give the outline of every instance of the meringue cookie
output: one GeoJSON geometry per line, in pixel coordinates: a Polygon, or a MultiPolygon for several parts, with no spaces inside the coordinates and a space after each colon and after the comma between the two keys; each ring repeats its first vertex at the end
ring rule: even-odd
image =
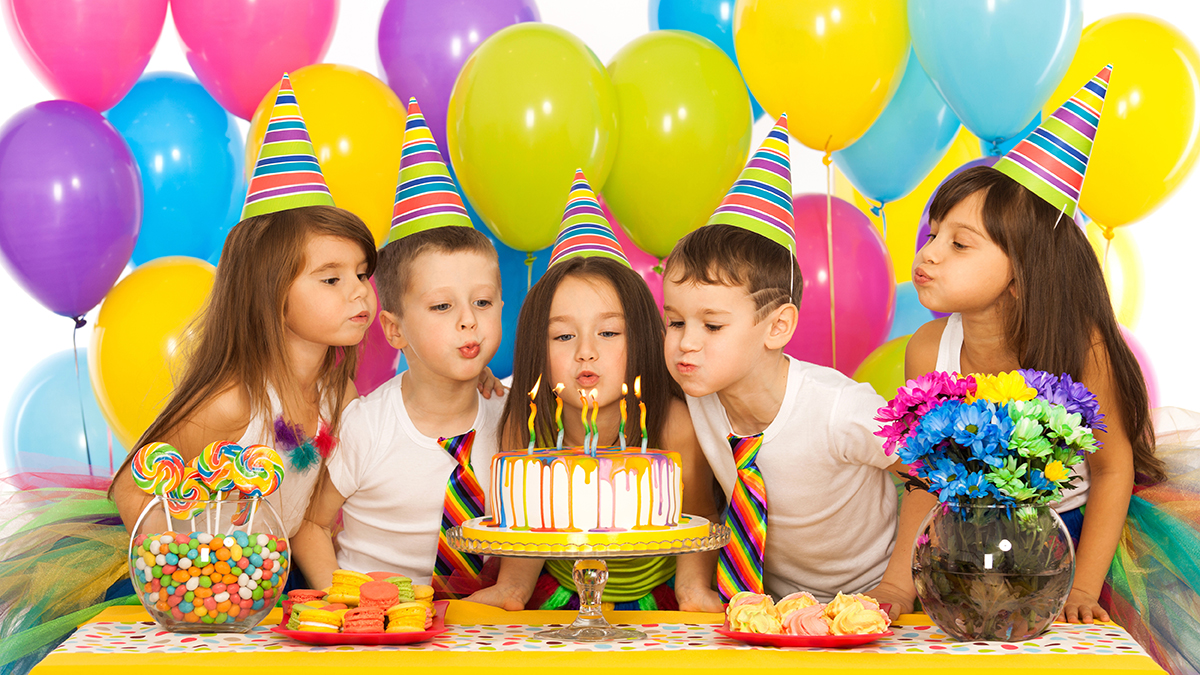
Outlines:
{"type": "Polygon", "coordinates": [[[794,610],[809,607],[820,604],[811,593],[800,591],[784,597],[775,605],[781,616],[782,616],[794,610]]]}
{"type": "Polygon", "coordinates": [[[792,610],[783,615],[782,620],[783,629],[785,634],[804,636],[821,636],[828,635],[831,630],[830,623],[824,616],[824,605],[816,604],[792,610]]]}

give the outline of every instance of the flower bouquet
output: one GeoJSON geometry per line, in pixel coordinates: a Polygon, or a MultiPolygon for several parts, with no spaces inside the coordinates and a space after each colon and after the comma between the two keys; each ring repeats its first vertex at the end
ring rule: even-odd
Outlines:
{"type": "Polygon", "coordinates": [[[895,453],[910,469],[909,485],[935,493],[940,503],[922,523],[913,552],[914,583],[927,615],[947,634],[961,640],[1023,640],[1039,635],[1061,611],[1072,584],[1075,556],[1069,533],[1051,506],[1077,480],[1073,469],[1098,447],[1092,431],[1104,428],[1096,399],[1088,389],[1065,374],[1061,378],[1042,371],[1020,370],[996,375],[953,375],[937,371],[908,382],[878,414],[887,453],[895,453]]]}

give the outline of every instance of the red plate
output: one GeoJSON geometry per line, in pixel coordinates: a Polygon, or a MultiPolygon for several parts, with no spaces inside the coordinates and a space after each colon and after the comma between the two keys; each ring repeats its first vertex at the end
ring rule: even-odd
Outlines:
{"type": "Polygon", "coordinates": [[[741,632],[736,632],[724,627],[715,628],[716,632],[733,639],[757,646],[825,648],[842,648],[856,646],[872,642],[881,638],[893,635],[890,630],[882,633],[853,635],[803,636],[776,634],[765,634],[741,632]]]}
{"type": "Polygon", "coordinates": [[[438,601],[433,604],[435,612],[431,629],[421,632],[393,633],[327,633],[308,631],[294,631],[278,625],[272,628],[271,631],[301,642],[317,645],[392,645],[416,643],[428,640],[448,630],[443,623],[448,601],[438,601]]]}

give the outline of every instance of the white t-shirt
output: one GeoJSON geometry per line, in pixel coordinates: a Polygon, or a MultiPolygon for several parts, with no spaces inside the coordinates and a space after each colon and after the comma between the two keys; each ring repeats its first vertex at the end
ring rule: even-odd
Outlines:
{"type": "MultiPolygon", "coordinates": [[[[809,591],[822,601],[829,601],[839,592],[863,592],[876,586],[882,578],[897,533],[897,493],[887,468],[896,460],[883,452],[882,439],[872,434],[880,425],[872,419],[886,402],[869,385],[856,383],[835,370],[789,358],[787,385],[780,411],[764,432],[757,460],[766,487],[768,520],[764,561],[764,588],[777,598],[798,591],[809,591]]],[[[728,501],[737,482],[736,469],[728,438],[733,429],[716,393],[700,398],[688,397],[689,410],[702,448],[728,501]]]]}
{"type": "MultiPolygon", "coordinates": [[[[339,567],[363,572],[378,571],[398,572],[412,578],[414,583],[429,584],[433,572],[447,484],[458,463],[434,438],[422,435],[413,424],[405,408],[402,393],[402,373],[370,394],[351,403],[343,413],[339,449],[329,458],[328,471],[335,488],[346,498],[343,508],[344,530],[337,536],[339,567]]],[[[505,398],[494,395],[489,400],[479,396],[478,412],[473,427],[476,432],[471,453],[471,466],[486,495],[489,482],[491,459],[497,448],[497,432],[505,398]]]]}
{"type": "MultiPolygon", "coordinates": [[[[949,316],[939,342],[938,355],[935,370],[953,373],[961,373],[961,354],[964,338],[961,314],[955,313],[949,316]]],[[[1073,486],[1063,491],[1063,498],[1058,502],[1049,504],[1056,512],[1063,513],[1081,507],[1086,503],[1090,482],[1090,472],[1087,460],[1071,467],[1071,474],[1077,477],[1073,486]]]]}

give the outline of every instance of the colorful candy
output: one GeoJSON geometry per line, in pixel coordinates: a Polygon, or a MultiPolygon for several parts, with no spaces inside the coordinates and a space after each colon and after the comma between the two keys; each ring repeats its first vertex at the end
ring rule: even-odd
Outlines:
{"type": "Polygon", "coordinates": [[[277,490],[285,475],[282,459],[274,449],[264,445],[251,445],[242,452],[235,463],[235,481],[239,490],[247,497],[264,497],[277,490]]]}
{"type": "Polygon", "coordinates": [[[231,491],[236,487],[233,467],[236,458],[242,451],[241,447],[229,441],[222,440],[210,443],[193,461],[193,465],[197,470],[213,495],[231,491]]]}
{"type": "Polygon", "coordinates": [[[131,464],[133,477],[136,485],[148,494],[165,495],[179,486],[184,477],[184,463],[179,453],[169,444],[156,442],[147,444],[136,452],[131,464]]]}
{"type": "Polygon", "coordinates": [[[172,516],[179,519],[191,519],[205,510],[207,501],[211,498],[211,492],[194,466],[185,466],[184,477],[179,486],[167,494],[169,510],[172,516]]]}

